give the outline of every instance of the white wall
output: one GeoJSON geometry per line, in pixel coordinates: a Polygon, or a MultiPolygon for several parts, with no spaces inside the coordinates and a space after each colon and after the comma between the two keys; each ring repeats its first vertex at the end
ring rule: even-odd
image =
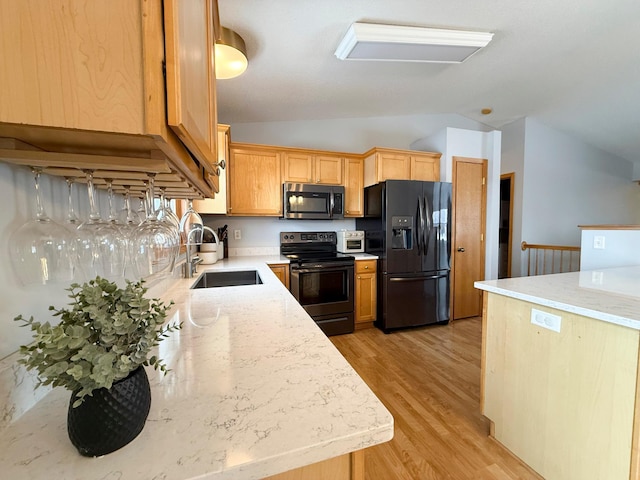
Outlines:
{"type": "MultiPolygon", "coordinates": [[[[485,125],[458,115],[417,115],[338,119],[307,121],[231,124],[231,142],[241,142],[358,153],[363,153],[375,146],[391,148],[408,149],[415,140],[432,135],[446,127],[456,127],[477,130],[488,130],[485,125]]],[[[223,124],[225,119],[219,119],[223,124]]]]}
{"type": "Polygon", "coordinates": [[[328,231],[355,230],[355,219],[335,220],[294,220],[271,217],[231,217],[216,215],[203,215],[204,224],[214,229],[227,225],[228,231],[228,237],[227,244],[230,256],[243,255],[251,255],[274,254],[279,251],[280,239],[280,232],[287,231],[328,231]],[[234,230],[241,230],[241,240],[234,239],[234,230]]]}
{"type": "Polygon", "coordinates": [[[522,235],[527,242],[563,245],[579,245],[581,232],[577,225],[604,224],[626,224],[635,223],[639,220],[640,190],[632,181],[633,164],[583,143],[563,133],[552,129],[529,117],[526,121],[525,156],[525,178],[523,216],[527,222],[523,222],[522,235]]]}
{"type": "Polygon", "coordinates": [[[504,127],[504,141],[502,173],[516,172],[513,242],[512,276],[517,276],[526,270],[526,255],[518,249],[520,242],[560,245],[580,245],[581,230],[577,225],[612,224],[640,224],[640,189],[632,180],[634,167],[633,163],[602,151],[559,131],[550,128],[533,118],[526,118],[504,127]]]}
{"type": "Polygon", "coordinates": [[[640,228],[635,230],[584,229],[581,234],[581,247],[580,270],[589,270],[618,267],[640,265],[640,228]],[[594,248],[594,243],[595,237],[600,237],[597,244],[604,245],[604,248],[594,248]]]}

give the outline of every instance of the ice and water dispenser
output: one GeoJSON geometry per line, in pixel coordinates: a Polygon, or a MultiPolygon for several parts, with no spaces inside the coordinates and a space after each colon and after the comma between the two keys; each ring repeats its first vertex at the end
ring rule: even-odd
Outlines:
{"type": "Polygon", "coordinates": [[[413,237],[412,233],[413,227],[413,216],[392,216],[392,249],[400,249],[409,250],[413,249],[412,241],[413,237]]]}

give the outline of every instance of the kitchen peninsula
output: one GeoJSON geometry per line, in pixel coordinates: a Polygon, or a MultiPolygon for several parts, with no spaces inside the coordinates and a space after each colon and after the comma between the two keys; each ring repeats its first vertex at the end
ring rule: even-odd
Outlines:
{"type": "Polygon", "coordinates": [[[363,478],[362,449],[390,440],[393,435],[393,418],[270,269],[266,263],[282,263],[287,260],[278,255],[269,258],[253,257],[231,258],[199,270],[231,269],[236,270],[256,269],[263,284],[218,288],[189,289],[198,277],[178,280],[161,298],[176,302],[167,321],[182,321],[184,327],[159,345],[159,353],[171,370],[165,377],[148,368],[152,391],[151,411],[144,429],[138,438],[122,449],[100,458],[84,458],[77,453],[67,438],[66,411],[70,393],[62,388],[55,389],[3,430],[0,440],[0,463],[5,478],[60,479],[227,479],[290,478],[285,472],[322,465],[324,478],[363,478]]]}
{"type": "Polygon", "coordinates": [[[482,413],[491,420],[491,435],[546,479],[605,479],[609,480],[637,478],[640,473],[640,408],[637,404],[640,373],[640,266],[478,282],[474,285],[484,291],[481,396],[482,413]]]}

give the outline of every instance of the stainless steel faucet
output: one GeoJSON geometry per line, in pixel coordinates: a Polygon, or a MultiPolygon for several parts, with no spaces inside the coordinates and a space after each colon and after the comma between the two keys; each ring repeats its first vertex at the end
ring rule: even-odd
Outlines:
{"type": "Polygon", "coordinates": [[[186,243],[186,259],[183,265],[183,278],[192,278],[197,271],[197,265],[202,262],[202,259],[196,255],[192,258],[190,253],[192,245],[186,243]]]}

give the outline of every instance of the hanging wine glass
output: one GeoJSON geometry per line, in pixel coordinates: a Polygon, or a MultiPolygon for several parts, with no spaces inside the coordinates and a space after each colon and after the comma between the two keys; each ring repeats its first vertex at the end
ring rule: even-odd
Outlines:
{"type": "Polygon", "coordinates": [[[119,222],[123,225],[128,226],[132,228],[135,227],[141,223],[141,220],[137,212],[133,210],[131,205],[130,186],[126,185],[128,186],[124,186],[125,191],[124,194],[124,206],[120,211],[118,216],[119,222]]]}
{"type": "MultiPolygon", "coordinates": [[[[147,217],[148,213],[147,208],[147,204],[146,193],[139,197],[139,202],[138,209],[135,211],[140,219],[141,224],[147,217]]],[[[148,185],[149,185],[147,181],[144,182],[145,188],[145,192],[149,192],[148,191],[148,185]]]]}
{"type": "Polygon", "coordinates": [[[43,204],[40,191],[40,184],[41,168],[33,168],[36,196],[36,218],[29,221],[11,234],[9,241],[11,256],[11,261],[20,280],[23,285],[45,285],[57,283],[68,283],[72,281],[74,272],[72,244],[72,237],[67,229],[47,216],[43,204]]]}
{"type": "Polygon", "coordinates": [[[175,262],[179,254],[180,244],[179,225],[179,221],[175,215],[167,208],[165,194],[165,188],[160,188],[160,203],[157,212],[157,219],[169,227],[174,237],[175,249],[172,265],[171,265],[169,270],[172,272],[175,266],[175,262]]]}
{"type": "Polygon", "coordinates": [[[156,213],[159,221],[163,221],[176,230],[176,234],[178,234],[179,224],[179,220],[175,214],[171,210],[169,206],[168,208],[165,192],[166,189],[161,187],[160,189],[160,200],[159,207],[156,213]]]}
{"type": "Polygon", "coordinates": [[[77,230],[76,243],[80,267],[87,280],[99,276],[114,281],[123,280],[126,261],[126,241],[116,225],[103,221],[100,216],[95,198],[95,192],[92,170],[84,170],[86,176],[90,211],[88,220],[82,223],[77,230]]]}
{"type": "Polygon", "coordinates": [[[107,222],[116,225],[120,225],[121,223],[118,218],[115,211],[114,204],[113,179],[105,179],[105,183],[107,184],[108,200],[108,215],[107,222]]]}
{"type": "Polygon", "coordinates": [[[170,227],[157,219],[153,205],[155,193],[154,188],[154,174],[148,174],[149,178],[147,196],[147,217],[138,227],[131,238],[130,249],[131,264],[135,277],[149,279],[158,278],[171,274],[179,248],[179,238],[170,227]]]}
{"type": "Polygon", "coordinates": [[[198,245],[202,243],[203,235],[203,221],[200,215],[193,209],[192,200],[189,199],[188,204],[188,208],[183,215],[180,221],[180,233],[182,241],[185,245],[198,245]]]}
{"type": "Polygon", "coordinates": [[[177,227],[179,230],[180,223],[180,219],[173,211],[171,207],[171,199],[167,198],[166,197],[166,202],[165,209],[166,215],[172,219],[172,221],[177,227]]]}
{"type": "Polygon", "coordinates": [[[81,224],[81,221],[75,212],[73,198],[73,186],[75,183],[75,179],[72,177],[65,177],[66,182],[68,191],[68,206],[67,217],[65,222],[68,228],[73,231],[81,224]]]}

